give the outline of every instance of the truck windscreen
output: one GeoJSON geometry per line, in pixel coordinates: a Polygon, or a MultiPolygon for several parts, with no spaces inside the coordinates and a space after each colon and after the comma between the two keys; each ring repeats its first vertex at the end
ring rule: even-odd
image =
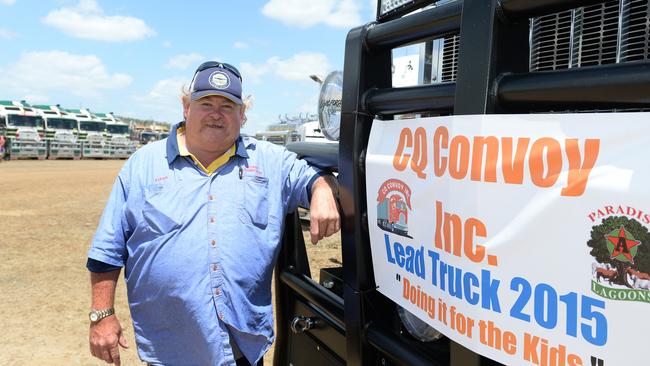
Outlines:
{"type": "Polygon", "coordinates": [[[106,123],[102,122],[94,121],[81,121],[80,124],[80,129],[85,131],[102,132],[106,129],[106,123]]]}
{"type": "Polygon", "coordinates": [[[108,132],[114,134],[129,134],[129,129],[128,125],[109,125],[111,124],[107,125],[108,132]]]}
{"type": "Polygon", "coordinates": [[[42,128],[44,125],[43,118],[36,116],[12,115],[8,115],[9,125],[20,127],[33,127],[42,128]]]}
{"type": "Polygon", "coordinates": [[[75,128],[77,128],[77,121],[73,119],[65,118],[48,118],[47,121],[47,126],[48,128],[59,129],[71,130],[75,128]]]}

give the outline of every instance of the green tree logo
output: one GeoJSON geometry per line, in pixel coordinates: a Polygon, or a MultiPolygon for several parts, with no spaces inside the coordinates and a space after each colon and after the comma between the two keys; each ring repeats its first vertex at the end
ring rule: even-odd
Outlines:
{"type": "Polygon", "coordinates": [[[634,219],[623,216],[611,216],[604,219],[600,225],[592,226],[591,237],[587,244],[591,249],[590,253],[600,264],[608,264],[614,269],[609,272],[602,271],[596,274],[598,281],[601,277],[606,277],[611,284],[617,284],[632,288],[626,274],[631,271],[639,271],[645,273],[650,273],[650,234],[647,228],[634,219]]]}

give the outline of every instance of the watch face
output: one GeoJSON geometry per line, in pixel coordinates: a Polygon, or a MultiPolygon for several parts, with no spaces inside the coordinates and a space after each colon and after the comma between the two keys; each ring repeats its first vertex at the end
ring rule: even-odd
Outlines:
{"type": "Polygon", "coordinates": [[[91,312],[90,315],[90,319],[93,323],[94,322],[98,320],[98,314],[94,312],[91,312]]]}

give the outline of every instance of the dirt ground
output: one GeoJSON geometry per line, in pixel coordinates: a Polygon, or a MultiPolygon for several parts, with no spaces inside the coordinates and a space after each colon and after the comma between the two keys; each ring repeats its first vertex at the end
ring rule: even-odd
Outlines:
{"type": "MultiPolygon", "coordinates": [[[[88,349],[88,314],[90,303],[90,288],[88,272],[85,267],[87,250],[114,179],[124,162],[120,160],[100,161],[4,161],[0,166],[0,365],[105,365],[92,357],[88,349]]],[[[126,296],[125,284],[122,279],[118,285],[116,297],[116,311],[124,329],[131,348],[121,351],[123,365],[142,365],[137,355],[126,296]]],[[[313,273],[318,274],[318,268],[333,266],[330,258],[341,259],[340,237],[336,235],[315,246],[307,245],[313,273]]],[[[265,358],[265,365],[271,365],[272,351],[265,358]]]]}

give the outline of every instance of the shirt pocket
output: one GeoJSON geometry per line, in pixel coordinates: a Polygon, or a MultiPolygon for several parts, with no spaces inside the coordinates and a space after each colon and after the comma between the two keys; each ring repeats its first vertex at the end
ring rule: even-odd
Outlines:
{"type": "Polygon", "coordinates": [[[243,177],[243,199],[240,200],[240,220],[246,224],[252,224],[259,227],[264,228],[267,226],[269,209],[268,204],[268,178],[256,176],[243,177]]]}
{"type": "Polygon", "coordinates": [[[183,222],[183,217],[185,212],[184,205],[186,208],[187,203],[184,198],[183,191],[177,184],[169,184],[167,185],[157,185],[145,187],[143,191],[144,195],[144,200],[142,212],[144,221],[151,231],[160,235],[164,235],[180,228],[183,222]]]}

